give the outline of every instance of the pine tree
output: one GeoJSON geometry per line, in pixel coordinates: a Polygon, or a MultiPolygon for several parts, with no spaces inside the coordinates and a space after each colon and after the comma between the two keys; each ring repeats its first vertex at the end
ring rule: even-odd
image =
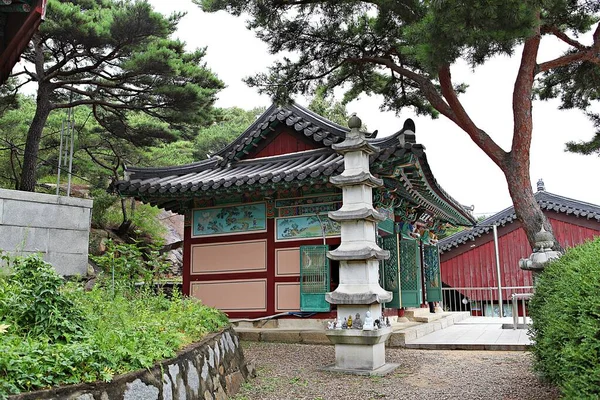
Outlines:
{"type": "Polygon", "coordinates": [[[102,127],[112,134],[136,144],[148,144],[158,139],[172,140],[177,132],[193,132],[195,127],[212,122],[214,97],[223,84],[203,63],[205,49],[188,52],[184,49],[184,43],[171,38],[183,14],[176,13],[168,17],[156,12],[146,1],[86,0],[48,0],[46,18],[22,57],[31,64],[15,75],[26,78],[22,83],[33,82],[37,84],[36,112],[28,131],[19,190],[34,191],[35,187],[39,145],[46,120],[52,111],[84,105],[91,106],[95,118],[102,127]],[[156,122],[143,125],[130,123],[133,114],[144,113],[156,122]]]}
{"type": "Polygon", "coordinates": [[[248,26],[267,44],[271,53],[289,52],[295,57],[286,56],[272,65],[269,72],[247,79],[249,83],[282,100],[295,93],[308,94],[323,85],[330,89],[344,85],[349,88],[343,100],[350,101],[362,93],[384,95],[384,108],[398,112],[404,107],[411,107],[418,113],[435,117],[441,114],[452,121],[469,135],[472,140],[504,173],[517,216],[523,226],[533,248],[535,234],[543,226],[550,232],[551,227],[534,198],[529,171],[532,133],[532,108],[535,95],[545,98],[560,97],[564,107],[575,107],[585,110],[598,98],[600,67],[600,3],[596,0],[416,0],[330,1],[306,0],[193,0],[207,11],[225,10],[235,15],[249,15],[248,26]],[[459,96],[467,86],[453,81],[451,72],[453,64],[460,59],[465,59],[475,68],[497,55],[513,55],[517,51],[521,55],[512,99],[514,126],[510,152],[501,148],[462,106],[459,96]],[[570,48],[565,54],[554,59],[538,62],[538,50],[542,39],[556,37],[570,48]],[[591,31],[591,43],[585,43],[581,35],[591,31]]]}

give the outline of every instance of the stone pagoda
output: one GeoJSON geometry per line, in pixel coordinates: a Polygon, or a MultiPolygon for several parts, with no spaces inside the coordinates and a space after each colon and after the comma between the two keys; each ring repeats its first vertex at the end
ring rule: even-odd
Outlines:
{"type": "MultiPolygon", "coordinates": [[[[326,294],[326,301],[337,306],[337,320],[341,321],[355,318],[357,313],[368,327],[369,320],[378,320],[383,321],[381,304],[392,300],[392,293],[385,290],[379,285],[379,261],[389,258],[389,252],[380,248],[376,242],[377,222],[386,218],[372,207],[372,189],[383,186],[383,181],[369,173],[369,156],[378,153],[379,149],[369,143],[360,128],[362,124],[361,120],[353,114],[348,123],[350,130],[343,142],[331,146],[334,150],[344,156],[344,171],[341,175],[330,178],[330,182],[343,190],[343,204],[340,210],[329,212],[329,218],[341,223],[341,243],[338,248],[327,253],[330,259],[339,261],[339,285],[336,290],[326,294]]],[[[384,374],[394,369],[397,365],[385,363],[385,342],[391,333],[391,328],[383,325],[372,330],[352,329],[331,329],[326,331],[328,338],[335,346],[336,361],[334,366],[325,368],[329,370],[361,374],[384,374]]]]}

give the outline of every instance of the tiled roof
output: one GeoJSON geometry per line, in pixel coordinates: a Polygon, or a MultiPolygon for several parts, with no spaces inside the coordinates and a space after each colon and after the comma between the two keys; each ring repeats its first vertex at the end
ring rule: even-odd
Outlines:
{"type": "Polygon", "coordinates": [[[141,169],[129,168],[130,180],[116,182],[115,187],[121,194],[166,193],[179,193],[205,191],[244,185],[263,184],[270,182],[275,183],[283,181],[302,180],[309,177],[330,176],[334,171],[343,172],[343,157],[325,148],[283,155],[253,159],[237,161],[220,166],[218,157],[204,162],[182,167],[154,169],[141,169]]]}
{"type": "MultiPolygon", "coordinates": [[[[343,157],[330,148],[332,144],[343,141],[348,130],[321,117],[295,104],[283,107],[272,106],[233,142],[207,160],[183,166],[156,168],[127,168],[125,180],[114,182],[110,187],[122,195],[140,198],[162,207],[165,201],[157,198],[210,197],[220,191],[264,189],[269,186],[273,187],[285,184],[300,186],[311,180],[327,183],[330,176],[343,172],[343,157]],[[296,131],[323,143],[324,147],[282,155],[250,159],[241,159],[278,124],[293,126],[296,131]]],[[[473,217],[437,184],[427,162],[423,146],[415,143],[413,132],[402,130],[388,137],[368,141],[381,150],[371,157],[371,172],[384,175],[396,166],[411,163],[416,166],[409,175],[403,169],[400,176],[394,179],[400,180],[403,192],[408,199],[423,206],[439,218],[456,224],[467,225],[474,223],[473,217]]]]}
{"type": "MultiPolygon", "coordinates": [[[[544,190],[540,190],[534,194],[535,198],[543,211],[553,211],[600,222],[600,206],[553,194],[544,190]]],[[[438,246],[442,252],[447,252],[468,242],[491,232],[492,230],[492,225],[503,226],[510,224],[517,219],[514,209],[512,206],[476,224],[472,229],[464,230],[444,239],[440,240],[438,246]]]]}
{"type": "Polygon", "coordinates": [[[263,136],[269,127],[282,123],[293,128],[296,131],[317,142],[322,142],[325,146],[329,147],[334,143],[340,142],[344,140],[346,134],[349,130],[322,117],[305,108],[293,103],[289,105],[281,106],[271,105],[252,125],[235,140],[227,146],[214,155],[224,158],[221,164],[225,164],[230,161],[240,159],[245,155],[244,151],[251,150],[253,141],[260,140],[263,136]]]}

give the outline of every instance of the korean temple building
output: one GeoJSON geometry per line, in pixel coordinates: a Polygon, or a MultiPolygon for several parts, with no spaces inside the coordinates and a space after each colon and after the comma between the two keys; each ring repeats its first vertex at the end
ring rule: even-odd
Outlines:
{"type": "Polygon", "coordinates": [[[0,2],[0,84],[4,83],[8,78],[14,66],[18,62],[22,52],[24,51],[33,35],[44,18],[45,8],[47,0],[5,0],[0,2]]]}
{"type": "MultiPolygon", "coordinates": [[[[332,150],[332,145],[343,141],[348,130],[296,104],[285,106],[270,106],[252,125],[230,144],[207,159],[188,165],[157,168],[127,168],[125,180],[113,182],[112,189],[120,194],[184,215],[183,292],[224,311],[232,318],[255,318],[278,314],[325,313],[331,311],[324,295],[338,287],[338,263],[325,257],[327,252],[340,245],[340,224],[328,218],[327,213],[341,208],[341,190],[330,183],[329,178],[343,172],[343,156],[332,150]]],[[[380,284],[394,295],[392,301],[384,305],[389,316],[403,309],[441,300],[441,277],[436,235],[449,224],[471,226],[476,222],[471,214],[438,185],[429,166],[424,147],[415,142],[415,128],[412,120],[407,120],[401,130],[391,136],[368,139],[380,151],[370,156],[370,170],[374,176],[383,179],[384,187],[373,191],[373,204],[388,218],[378,224],[378,245],[390,251],[391,257],[382,263],[380,270],[380,284]]]]}

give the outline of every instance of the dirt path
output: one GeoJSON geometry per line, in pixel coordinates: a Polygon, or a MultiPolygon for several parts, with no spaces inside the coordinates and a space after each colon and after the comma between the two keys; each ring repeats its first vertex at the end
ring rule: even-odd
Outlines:
{"type": "Polygon", "coordinates": [[[337,374],[320,371],[319,367],[334,363],[334,348],[329,346],[265,343],[244,343],[245,358],[255,361],[258,377],[244,385],[235,400],[265,399],[355,400],[426,399],[436,400],[443,399],[500,399],[504,400],[559,399],[556,389],[540,383],[530,369],[532,355],[522,352],[446,351],[395,349],[387,349],[386,361],[401,364],[396,371],[384,377],[368,377],[337,374]]]}

